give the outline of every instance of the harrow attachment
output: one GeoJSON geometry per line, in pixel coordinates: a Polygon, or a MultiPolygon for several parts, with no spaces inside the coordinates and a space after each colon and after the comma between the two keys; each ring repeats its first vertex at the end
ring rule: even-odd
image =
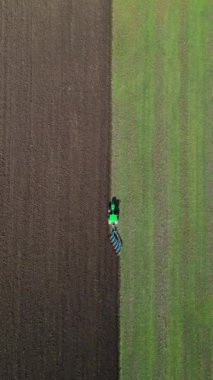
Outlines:
{"type": "Polygon", "coordinates": [[[115,225],[112,225],[111,233],[109,237],[112,245],[116,254],[116,255],[120,255],[120,254],[122,247],[122,240],[119,234],[115,225]]]}

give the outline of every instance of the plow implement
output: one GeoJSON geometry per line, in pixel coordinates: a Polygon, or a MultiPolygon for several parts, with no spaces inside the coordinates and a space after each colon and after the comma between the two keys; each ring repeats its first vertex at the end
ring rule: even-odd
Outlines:
{"type": "Polygon", "coordinates": [[[118,255],[119,255],[122,249],[122,240],[119,234],[115,225],[113,225],[111,231],[111,233],[109,237],[112,245],[117,256],[118,255]]]}

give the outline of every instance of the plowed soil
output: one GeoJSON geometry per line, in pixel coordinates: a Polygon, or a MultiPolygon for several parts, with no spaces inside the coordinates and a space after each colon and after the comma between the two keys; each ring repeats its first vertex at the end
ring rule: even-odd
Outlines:
{"type": "Polygon", "coordinates": [[[106,221],[107,204],[110,194],[111,94],[111,6],[110,1],[40,0],[1,0],[0,5],[0,378],[4,380],[21,379],[39,380],[46,379],[103,379],[112,380],[118,378],[118,262],[112,251],[107,235],[108,229],[106,221]]]}

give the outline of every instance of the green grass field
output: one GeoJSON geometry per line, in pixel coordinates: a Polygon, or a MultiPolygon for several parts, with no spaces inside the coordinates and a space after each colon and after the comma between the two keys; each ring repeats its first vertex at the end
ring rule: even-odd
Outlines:
{"type": "Polygon", "coordinates": [[[112,153],[112,193],[121,198],[121,213],[119,229],[124,241],[124,249],[120,259],[121,264],[120,315],[120,380],[147,380],[151,379],[182,380],[212,379],[212,336],[210,327],[213,321],[210,317],[212,288],[210,278],[212,266],[212,217],[210,211],[213,195],[210,172],[213,167],[211,149],[213,123],[213,36],[212,32],[213,18],[213,8],[211,0],[113,0],[113,66],[112,70],[113,130],[112,153]]]}

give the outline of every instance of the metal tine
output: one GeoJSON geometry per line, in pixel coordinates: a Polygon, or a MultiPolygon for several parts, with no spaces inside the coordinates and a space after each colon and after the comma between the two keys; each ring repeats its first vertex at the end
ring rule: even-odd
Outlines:
{"type": "Polygon", "coordinates": [[[119,241],[115,239],[113,243],[114,244],[116,245],[119,244],[119,241]]]}
{"type": "Polygon", "coordinates": [[[115,246],[114,244],[114,248],[115,250],[119,248],[119,242],[116,242],[115,246]]]}
{"type": "Polygon", "coordinates": [[[116,247],[116,250],[119,250],[121,248],[121,244],[119,242],[116,247]]]}

